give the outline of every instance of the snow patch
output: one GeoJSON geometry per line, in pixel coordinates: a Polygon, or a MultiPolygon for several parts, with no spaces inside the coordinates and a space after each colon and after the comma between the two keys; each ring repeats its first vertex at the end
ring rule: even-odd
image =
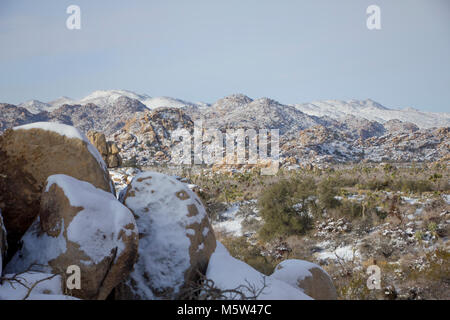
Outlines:
{"type": "Polygon", "coordinates": [[[125,246],[118,236],[123,229],[127,237],[135,231],[123,228],[125,225],[135,225],[132,213],[111,194],[95,187],[89,183],[75,179],[69,176],[60,174],[51,176],[47,179],[46,193],[54,183],[61,188],[73,207],[83,207],[83,210],[78,213],[67,228],[67,236],[69,240],[80,245],[80,250],[82,250],[91,258],[94,263],[100,262],[104,257],[105,252],[109,252],[116,247],[118,247],[117,255],[119,257],[125,246]]]}
{"type": "MultiPolygon", "coordinates": [[[[223,290],[234,289],[240,286],[253,286],[257,289],[264,289],[258,297],[259,300],[311,300],[312,298],[303,293],[301,290],[294,287],[289,284],[270,276],[265,276],[245,263],[232,257],[227,250],[221,243],[217,241],[217,246],[215,251],[211,256],[207,270],[206,277],[214,281],[215,286],[223,290]],[[263,288],[264,278],[265,280],[266,288],[263,288]]],[[[242,292],[249,297],[254,294],[246,288],[242,288],[242,292]]],[[[241,298],[230,293],[226,294],[228,299],[236,299],[241,298]]]]}
{"type": "Polygon", "coordinates": [[[62,279],[60,275],[55,275],[30,271],[16,276],[20,279],[20,283],[12,279],[17,275],[13,274],[5,274],[4,278],[10,280],[4,280],[0,287],[0,300],[21,300],[25,298],[28,292],[28,288],[31,288],[35,283],[36,285],[31,292],[27,300],[78,300],[77,298],[64,295],[62,289],[62,279]],[[37,281],[41,281],[37,285],[37,281]]]}

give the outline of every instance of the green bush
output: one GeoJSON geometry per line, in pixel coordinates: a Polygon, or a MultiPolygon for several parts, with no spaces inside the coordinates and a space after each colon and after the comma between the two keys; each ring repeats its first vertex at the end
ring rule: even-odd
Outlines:
{"type": "Polygon", "coordinates": [[[338,194],[339,190],[338,183],[335,179],[329,178],[321,180],[317,187],[317,193],[319,204],[322,209],[331,209],[337,207],[341,202],[335,198],[338,194]]]}
{"type": "Polygon", "coordinates": [[[407,192],[420,193],[429,191],[433,191],[432,182],[428,180],[406,179],[401,179],[401,178],[395,182],[395,189],[399,191],[407,192]]]}
{"type": "Polygon", "coordinates": [[[341,201],[341,205],[339,209],[341,212],[343,216],[349,216],[353,218],[355,218],[362,217],[363,213],[363,206],[358,202],[347,200],[341,201]]]}
{"type": "Polygon", "coordinates": [[[264,223],[261,229],[260,234],[263,239],[271,239],[277,236],[286,236],[305,233],[312,228],[313,220],[311,213],[316,209],[314,197],[315,191],[315,184],[313,179],[305,178],[306,179],[281,180],[267,188],[262,194],[258,200],[258,204],[264,223]]]}

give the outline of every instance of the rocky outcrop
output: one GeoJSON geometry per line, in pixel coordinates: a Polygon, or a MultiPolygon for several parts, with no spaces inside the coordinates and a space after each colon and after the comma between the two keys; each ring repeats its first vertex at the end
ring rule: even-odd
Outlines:
{"type": "Polygon", "coordinates": [[[306,294],[316,300],[337,300],[337,293],[331,278],[321,267],[313,263],[301,260],[290,259],[282,262],[276,267],[274,272],[271,277],[285,282],[293,286],[301,289],[306,294]]]}
{"type": "Polygon", "coordinates": [[[139,257],[129,278],[116,289],[116,299],[175,299],[183,296],[185,290],[191,282],[198,278],[198,272],[205,273],[210,257],[216,246],[215,237],[204,208],[200,200],[186,185],[172,177],[160,173],[150,172],[145,172],[137,175],[124,192],[120,196],[121,201],[132,211],[135,216],[139,232],[139,257]]]}
{"type": "Polygon", "coordinates": [[[41,198],[39,216],[21,240],[23,244],[21,248],[7,265],[6,269],[7,273],[18,273],[27,270],[34,264],[39,271],[66,275],[69,266],[74,265],[80,267],[81,285],[79,289],[64,288],[73,296],[84,299],[106,299],[113,288],[126,278],[132,268],[137,256],[138,239],[137,228],[132,213],[117,200],[114,195],[97,188],[90,184],[65,175],[54,175],[49,177],[46,187],[41,198]]]}
{"type": "Polygon", "coordinates": [[[419,130],[419,127],[414,124],[410,122],[403,122],[399,120],[395,119],[394,120],[390,120],[385,123],[384,126],[389,132],[411,132],[409,133],[415,132],[419,130]]]}
{"type": "Polygon", "coordinates": [[[122,160],[119,154],[120,151],[115,142],[107,141],[105,135],[102,133],[94,131],[90,131],[86,134],[89,140],[97,149],[100,153],[108,168],[115,168],[121,166],[122,160]]]}
{"type": "Polygon", "coordinates": [[[0,103],[0,132],[2,132],[9,128],[16,126],[38,121],[46,121],[47,113],[42,113],[38,115],[34,115],[26,109],[21,107],[9,104],[0,103]]]}
{"type": "Polygon", "coordinates": [[[98,152],[78,130],[72,127],[60,124],[48,123],[35,123],[6,131],[0,138],[0,207],[8,235],[9,250],[8,255],[13,254],[17,247],[17,243],[39,213],[41,193],[48,177],[54,174],[62,173],[92,184],[96,187],[111,193],[115,192],[104,162],[98,152]]]}
{"type": "Polygon", "coordinates": [[[123,128],[113,135],[109,136],[109,139],[116,142],[119,148],[122,159],[124,159],[124,165],[132,159],[135,159],[138,164],[143,166],[167,162],[171,160],[171,150],[175,143],[172,139],[172,134],[175,130],[182,129],[192,130],[194,125],[190,117],[185,114],[181,109],[173,108],[161,108],[154,110],[139,114],[127,121],[123,128]]]}
{"type": "Polygon", "coordinates": [[[120,130],[124,125],[127,119],[130,119],[138,113],[148,110],[142,103],[137,100],[123,96],[109,104],[101,106],[91,103],[83,105],[73,105],[65,104],[48,114],[48,121],[52,121],[59,122],[74,126],[86,133],[91,130],[102,132],[108,135],[120,130]]]}

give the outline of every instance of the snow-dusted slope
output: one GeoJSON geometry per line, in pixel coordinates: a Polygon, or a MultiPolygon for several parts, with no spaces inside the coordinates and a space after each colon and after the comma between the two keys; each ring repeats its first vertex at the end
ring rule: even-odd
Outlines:
{"type": "Polygon", "coordinates": [[[64,96],[61,97],[47,103],[51,106],[51,107],[55,109],[60,107],[61,106],[65,104],[69,104],[70,105],[75,104],[76,101],[68,97],[64,96]]]}
{"type": "Polygon", "coordinates": [[[51,112],[55,110],[61,106],[65,104],[77,104],[77,102],[70,98],[64,96],[59,98],[52,101],[46,103],[38,100],[30,100],[20,104],[18,106],[26,109],[33,114],[37,114],[44,111],[51,112]]]}
{"type": "Polygon", "coordinates": [[[179,99],[168,97],[151,97],[146,94],[140,94],[127,90],[97,90],[84,97],[79,100],[74,100],[64,96],[47,103],[36,100],[30,100],[19,105],[34,114],[44,111],[50,112],[65,104],[76,105],[81,105],[94,104],[102,108],[115,104],[121,96],[137,100],[145,105],[148,109],[154,109],[160,107],[172,107],[176,108],[189,107],[202,107],[208,105],[204,103],[195,103],[189,102],[179,99]]]}
{"type": "Polygon", "coordinates": [[[27,101],[18,105],[18,107],[21,107],[26,109],[33,114],[37,114],[43,111],[49,111],[47,110],[51,107],[49,104],[42,102],[38,100],[30,100],[28,101],[27,101]]]}
{"type": "Polygon", "coordinates": [[[84,105],[90,103],[94,104],[100,107],[102,107],[113,104],[121,97],[123,96],[141,101],[151,98],[147,95],[140,95],[130,91],[126,90],[99,90],[93,92],[87,96],[76,102],[76,104],[84,105]]]}
{"type": "Polygon", "coordinates": [[[140,101],[150,109],[154,109],[160,107],[167,107],[180,108],[188,106],[196,106],[196,104],[178,99],[173,98],[169,97],[154,97],[143,100],[140,101]]]}
{"type": "MultiPolygon", "coordinates": [[[[31,100],[19,105],[34,114],[44,111],[50,112],[65,104],[76,105],[83,105],[94,104],[101,108],[114,106],[121,97],[137,100],[149,109],[153,109],[161,107],[185,108],[188,114],[195,118],[206,117],[222,123],[213,123],[220,127],[224,123],[229,125],[244,121],[257,122],[259,126],[269,124],[266,122],[274,122],[272,118],[286,120],[293,117],[303,121],[310,116],[323,117],[340,121],[344,121],[350,116],[359,119],[363,118],[372,121],[376,121],[383,124],[390,120],[398,120],[412,123],[421,128],[444,127],[450,126],[450,113],[440,113],[426,112],[411,108],[397,109],[389,109],[371,99],[342,101],[338,100],[329,100],[298,104],[284,105],[267,98],[258,99],[254,100],[242,94],[232,95],[219,100],[210,106],[204,103],[194,103],[171,97],[151,97],[146,94],[139,94],[126,90],[97,90],[79,100],[73,100],[66,97],[62,97],[47,103],[36,100],[31,100]],[[272,111],[278,109],[275,115],[266,110],[268,105],[272,111]],[[304,112],[302,117],[298,111],[304,112]]],[[[290,125],[286,123],[276,123],[290,125]]]]}
{"type": "Polygon", "coordinates": [[[366,100],[351,100],[347,101],[331,100],[321,101],[299,104],[295,104],[294,107],[307,114],[320,117],[325,116],[338,120],[342,120],[349,115],[374,121],[384,123],[390,120],[397,119],[406,122],[411,122],[422,128],[441,127],[450,126],[450,113],[442,113],[424,112],[411,108],[407,108],[399,110],[387,108],[372,100],[368,99],[366,100]]]}
{"type": "Polygon", "coordinates": [[[219,100],[210,107],[203,109],[200,114],[187,109],[187,113],[195,120],[198,118],[205,120],[205,126],[222,129],[227,128],[251,128],[258,129],[262,128],[275,129],[279,129],[282,134],[291,130],[297,130],[323,123],[319,119],[306,114],[298,110],[292,106],[284,105],[274,100],[267,98],[252,99],[242,94],[231,95],[219,100]]]}

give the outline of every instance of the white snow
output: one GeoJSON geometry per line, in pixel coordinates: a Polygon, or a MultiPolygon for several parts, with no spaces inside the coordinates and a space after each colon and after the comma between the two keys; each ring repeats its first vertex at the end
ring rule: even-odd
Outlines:
{"type": "Polygon", "coordinates": [[[29,100],[18,105],[24,108],[34,114],[44,111],[52,112],[53,111],[65,104],[76,105],[85,105],[91,103],[103,108],[113,104],[121,97],[126,97],[140,101],[143,104],[149,109],[153,109],[163,107],[167,107],[180,108],[189,106],[192,107],[205,108],[210,106],[206,103],[202,102],[190,102],[175,98],[167,97],[151,97],[146,94],[140,94],[127,90],[113,89],[115,90],[97,90],[78,100],[76,100],[66,97],[61,97],[49,102],[43,102],[36,100],[29,100]]]}
{"type": "Polygon", "coordinates": [[[44,273],[30,271],[19,275],[13,274],[6,274],[2,277],[9,280],[4,280],[0,287],[0,300],[23,300],[26,296],[29,290],[36,282],[40,281],[31,291],[27,300],[78,300],[77,298],[64,295],[62,289],[62,279],[60,275],[55,275],[44,273]],[[20,280],[21,283],[13,279],[15,277],[20,280]]]}
{"type": "Polygon", "coordinates": [[[240,208],[240,203],[235,203],[224,212],[220,214],[224,221],[216,222],[212,225],[216,231],[218,231],[231,234],[238,237],[243,235],[242,226],[242,222],[244,219],[244,217],[238,215],[240,208]]]}
{"type": "Polygon", "coordinates": [[[341,259],[345,261],[351,261],[354,259],[359,258],[360,255],[358,250],[351,245],[349,245],[345,246],[339,247],[333,250],[327,251],[318,252],[314,254],[318,260],[326,260],[328,259],[333,260],[337,260],[341,259]]]}
{"type": "Polygon", "coordinates": [[[116,102],[116,100],[123,96],[141,101],[150,98],[148,95],[140,95],[128,90],[97,90],[85,97],[80,100],[75,102],[76,104],[85,105],[89,103],[93,103],[100,107],[104,107],[116,102]]]}
{"type": "MultiPolygon", "coordinates": [[[[265,276],[245,263],[232,257],[223,245],[217,241],[217,246],[215,251],[211,256],[206,275],[207,278],[212,280],[217,288],[224,290],[236,289],[241,286],[242,292],[248,297],[253,295],[252,291],[247,288],[252,287],[258,290],[264,289],[258,297],[259,300],[311,300],[311,298],[298,289],[285,282],[270,276],[265,276]],[[263,289],[264,278],[267,287],[263,289]]],[[[242,298],[233,295],[231,292],[226,295],[228,299],[237,299],[242,298]]]]}
{"type": "Polygon", "coordinates": [[[18,107],[21,107],[27,109],[30,113],[35,114],[37,114],[43,111],[50,111],[48,110],[52,107],[48,104],[37,100],[30,100],[28,101],[27,101],[18,105],[18,107]]]}
{"type": "Polygon", "coordinates": [[[20,130],[41,129],[47,131],[54,132],[60,135],[64,136],[68,138],[72,138],[81,140],[85,142],[89,151],[94,157],[104,170],[106,170],[106,165],[99,152],[89,141],[85,135],[75,127],[59,123],[49,122],[36,122],[20,126],[14,127],[13,130],[20,130]]]}
{"type": "Polygon", "coordinates": [[[446,194],[442,195],[442,197],[447,204],[450,204],[450,194],[446,194]]]}
{"type": "Polygon", "coordinates": [[[417,203],[420,199],[416,198],[406,197],[407,196],[402,196],[401,199],[407,203],[411,205],[413,205],[417,203]]]}
{"type": "Polygon", "coordinates": [[[98,263],[104,258],[105,252],[110,252],[114,247],[118,247],[117,257],[124,247],[122,240],[118,238],[121,231],[124,231],[128,237],[133,231],[122,227],[129,225],[135,225],[132,213],[111,194],[95,187],[89,183],[81,181],[66,175],[53,175],[48,178],[47,182],[46,191],[54,184],[58,185],[64,192],[72,207],[83,207],[84,209],[77,214],[69,225],[67,231],[67,236],[69,240],[80,245],[80,249],[84,251],[92,260],[94,263],[98,263]]]}
{"type": "Polygon", "coordinates": [[[183,183],[170,176],[154,172],[142,172],[134,177],[129,188],[136,190],[135,195],[126,197],[125,203],[135,214],[140,235],[139,252],[139,257],[134,270],[130,276],[139,286],[136,293],[142,297],[153,298],[153,293],[146,283],[155,289],[173,288],[176,295],[184,281],[184,273],[190,266],[189,248],[191,244],[188,235],[194,231],[186,226],[201,222],[206,216],[206,212],[197,196],[183,183]],[[188,205],[195,205],[199,211],[197,215],[189,216],[188,205]],[[180,191],[184,191],[190,197],[184,200],[180,199],[175,194],[180,191]],[[148,276],[148,280],[144,279],[144,274],[148,276]]]}
{"type": "Polygon", "coordinates": [[[196,104],[178,99],[167,97],[151,97],[153,98],[148,98],[140,101],[148,108],[153,109],[161,107],[167,107],[180,108],[188,106],[195,106],[196,104]]]}
{"type": "Polygon", "coordinates": [[[401,110],[389,109],[369,99],[367,100],[354,100],[346,101],[330,100],[299,104],[294,105],[295,108],[307,114],[320,117],[327,116],[337,120],[341,120],[349,116],[353,116],[379,122],[384,123],[390,120],[397,119],[402,121],[411,122],[422,128],[441,127],[445,127],[450,125],[450,113],[441,113],[425,112],[410,108],[406,108],[401,110]]]}
{"type": "MultiPolygon", "coordinates": [[[[35,269],[44,272],[51,272],[51,268],[48,266],[48,262],[56,258],[60,255],[67,251],[67,244],[63,234],[63,227],[60,233],[57,237],[48,236],[46,233],[42,233],[39,216],[33,223],[21,239],[23,245],[19,252],[16,253],[11,260],[5,267],[5,272],[12,273],[22,272],[28,269],[30,265],[37,264],[41,265],[35,269]]],[[[60,223],[63,224],[64,220],[60,223]]]]}

